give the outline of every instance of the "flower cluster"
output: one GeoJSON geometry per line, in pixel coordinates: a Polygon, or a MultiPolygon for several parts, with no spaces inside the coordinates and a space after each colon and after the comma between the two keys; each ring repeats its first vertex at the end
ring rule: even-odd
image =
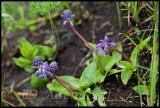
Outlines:
{"type": "Polygon", "coordinates": [[[73,22],[70,21],[70,17],[71,18],[75,17],[75,15],[71,15],[71,14],[70,10],[66,9],[66,11],[65,9],[62,15],[61,13],[61,17],[63,17],[66,21],[65,20],[63,24],[66,25],[67,22],[70,22],[71,26],[74,26],[73,22]]]}
{"type": "Polygon", "coordinates": [[[48,76],[46,75],[53,76],[52,71],[58,70],[58,66],[56,62],[55,61],[50,63],[49,67],[48,64],[48,62],[44,62],[43,64],[42,59],[42,58],[38,56],[36,56],[33,61],[33,63],[36,65],[31,67],[34,69],[38,68],[36,69],[38,69],[35,74],[35,75],[39,75],[40,79],[44,79],[43,78],[48,76]]]}
{"type": "Polygon", "coordinates": [[[106,51],[108,47],[112,47],[116,45],[114,42],[114,41],[109,43],[109,39],[106,35],[104,38],[104,40],[100,40],[98,44],[97,46],[96,44],[96,52],[100,50],[100,49],[104,49],[102,53],[102,56],[106,56],[106,51]]]}

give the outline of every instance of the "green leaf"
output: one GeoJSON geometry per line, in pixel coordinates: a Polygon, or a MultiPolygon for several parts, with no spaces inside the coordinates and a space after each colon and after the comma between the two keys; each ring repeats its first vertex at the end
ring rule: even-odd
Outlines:
{"type": "Polygon", "coordinates": [[[80,106],[88,106],[88,103],[90,106],[88,98],[86,102],[86,98],[84,97],[86,97],[86,93],[85,92],[81,92],[81,97],[79,97],[73,96],[73,100],[74,98],[77,102],[79,107],[80,106]]]}
{"type": "Polygon", "coordinates": [[[38,45],[34,45],[34,46],[31,51],[30,53],[32,53],[30,55],[32,56],[30,57],[33,62],[33,58],[37,55],[39,48],[39,46],[38,45]]]}
{"type": "MultiPolygon", "coordinates": [[[[52,91],[59,92],[57,93],[63,94],[67,96],[71,96],[72,98],[72,93],[71,93],[67,90],[60,84],[55,80],[55,79],[51,81],[54,83],[47,84],[48,89],[52,91]]],[[[74,86],[78,88],[80,88],[80,79],[75,78],[71,76],[63,76],[59,77],[61,78],[74,86]]]]}
{"type": "Polygon", "coordinates": [[[20,42],[20,45],[19,46],[21,54],[28,59],[30,59],[32,62],[33,58],[37,55],[39,48],[38,50],[38,45],[36,45],[32,46],[25,38],[22,38],[20,42]]]}
{"type": "Polygon", "coordinates": [[[19,47],[20,49],[21,54],[25,57],[27,58],[28,57],[28,53],[30,50],[30,48],[31,50],[33,46],[23,37],[22,36],[19,47]]]}
{"type": "Polygon", "coordinates": [[[135,28],[135,32],[138,32],[137,35],[140,35],[141,33],[139,29],[137,28],[135,28]]]}
{"type": "Polygon", "coordinates": [[[123,69],[121,74],[121,78],[124,85],[126,85],[128,81],[133,73],[133,71],[129,68],[127,67],[123,69]]]}
{"type": "Polygon", "coordinates": [[[80,78],[81,83],[81,87],[83,88],[87,88],[95,82],[96,82],[94,78],[94,74],[97,70],[96,67],[96,63],[97,59],[95,59],[91,62],[92,63],[88,65],[83,72],[80,78]]]}
{"type": "Polygon", "coordinates": [[[80,89],[80,79],[76,78],[75,78],[72,76],[62,76],[60,77],[74,86],[80,89]]]}
{"type": "Polygon", "coordinates": [[[39,45],[39,49],[38,52],[39,56],[43,57],[46,56],[52,56],[56,50],[56,45],[55,45],[51,48],[47,46],[45,46],[39,45]]]}
{"type": "Polygon", "coordinates": [[[105,75],[103,75],[100,68],[99,68],[94,75],[95,80],[99,83],[105,82],[104,81],[107,74],[105,72],[105,75]]]}
{"type": "Polygon", "coordinates": [[[13,59],[16,64],[17,65],[23,68],[31,68],[31,66],[33,63],[29,60],[23,57],[18,57],[20,58],[13,58],[13,59]]]}
{"type": "Polygon", "coordinates": [[[138,85],[132,88],[139,94],[142,95],[146,95],[146,89],[144,85],[138,85]]]}
{"type": "Polygon", "coordinates": [[[113,69],[108,73],[107,73],[106,77],[110,75],[115,74],[123,71],[121,70],[113,69]]]}
{"type": "Polygon", "coordinates": [[[135,70],[136,66],[132,65],[130,62],[126,61],[120,61],[120,63],[126,67],[131,68],[129,69],[135,70]]]}
{"type": "Polygon", "coordinates": [[[24,68],[25,70],[26,71],[30,73],[34,73],[35,69],[29,68],[24,68]]]}
{"type": "Polygon", "coordinates": [[[134,65],[137,65],[137,61],[138,59],[137,58],[138,54],[140,51],[141,50],[145,47],[150,40],[151,38],[151,36],[150,36],[144,40],[140,43],[139,43],[138,47],[135,47],[135,48],[131,55],[130,59],[134,65]]]}
{"type": "Polygon", "coordinates": [[[48,80],[45,76],[45,78],[41,80],[38,75],[37,77],[34,73],[31,78],[31,82],[30,82],[33,89],[38,89],[44,86],[48,83],[48,80]]]}
{"type": "Polygon", "coordinates": [[[86,96],[87,100],[86,98],[87,104],[87,106],[93,106],[93,105],[90,100],[88,95],[86,96]]]}
{"type": "MultiPolygon", "coordinates": [[[[101,57],[102,65],[104,69],[107,73],[110,71],[111,71],[111,69],[115,64],[121,60],[122,56],[121,54],[115,51],[113,51],[112,54],[112,56],[110,56],[108,55],[102,58],[101,57]]],[[[116,49],[120,50],[121,51],[122,51],[122,47],[120,43],[119,45],[117,45],[116,49]]]]}
{"type": "Polygon", "coordinates": [[[100,87],[96,86],[93,90],[88,93],[93,94],[94,100],[98,100],[99,105],[102,106],[106,106],[105,102],[103,100],[105,94],[107,94],[107,92],[103,90],[100,89],[100,87]]]}

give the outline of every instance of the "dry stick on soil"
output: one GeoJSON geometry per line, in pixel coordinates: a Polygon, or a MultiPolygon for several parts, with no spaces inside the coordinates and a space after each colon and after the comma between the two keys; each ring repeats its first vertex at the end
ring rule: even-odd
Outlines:
{"type": "Polygon", "coordinates": [[[19,83],[17,84],[16,89],[20,87],[21,85],[30,80],[32,75],[28,77],[23,80],[19,83]]]}
{"type": "MultiPolygon", "coordinates": [[[[133,35],[134,34],[138,33],[139,32],[145,31],[145,30],[141,30],[137,32],[134,32],[128,35],[129,37],[133,35]]],[[[129,38],[125,38],[125,39],[118,43],[116,44],[119,44],[123,42],[129,38]]],[[[146,29],[147,32],[148,31],[153,31],[155,29],[146,29]]]]}
{"type": "Polygon", "coordinates": [[[55,71],[51,72],[53,73],[53,76],[59,84],[61,84],[65,89],[74,94],[76,95],[78,94],[74,92],[68,88],[63,84],[61,83],[55,74],[55,71]]]}
{"type": "Polygon", "coordinates": [[[14,107],[16,107],[16,106],[7,101],[3,99],[0,101],[3,101],[8,104],[14,107]]]}
{"type": "Polygon", "coordinates": [[[34,97],[38,94],[34,93],[27,93],[21,92],[17,92],[16,91],[17,95],[22,96],[29,96],[34,97]]]}
{"type": "Polygon", "coordinates": [[[95,52],[95,53],[97,56],[99,60],[100,65],[102,72],[103,75],[104,73],[101,61],[100,57],[93,47],[79,34],[75,28],[71,26],[70,22],[67,22],[70,27],[77,35],[83,42],[87,44],[90,49],[94,52],[95,52]]]}
{"type": "MultiPolygon", "coordinates": [[[[133,31],[136,27],[134,27],[130,29],[127,33],[123,35],[117,43],[119,43],[123,40],[122,39],[126,37],[125,35],[127,35],[133,31]]],[[[148,18],[142,22],[137,26],[139,26],[150,20],[153,16],[152,14],[152,16],[148,18]]],[[[130,36],[130,35],[129,34],[129,36],[130,36]]]]}

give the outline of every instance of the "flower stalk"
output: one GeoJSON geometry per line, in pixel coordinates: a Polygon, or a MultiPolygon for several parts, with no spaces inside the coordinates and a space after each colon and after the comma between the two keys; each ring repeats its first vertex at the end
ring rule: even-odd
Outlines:
{"type": "Polygon", "coordinates": [[[102,72],[103,75],[104,73],[101,61],[100,57],[93,47],[83,38],[73,26],[74,26],[73,22],[70,21],[70,17],[71,18],[75,17],[75,15],[71,15],[71,14],[70,10],[66,9],[66,11],[65,9],[62,15],[61,13],[61,18],[62,16],[65,20],[63,24],[66,25],[67,22],[70,27],[82,41],[87,44],[92,51],[95,52],[95,53],[97,56],[99,60],[100,65],[102,72]]]}
{"type": "MultiPolygon", "coordinates": [[[[61,84],[62,79],[60,82],[59,78],[57,78],[56,74],[55,76],[55,71],[51,72],[53,73],[53,76],[59,84],[60,84],[67,90],[75,95],[76,95],[78,94],[68,88],[62,83],[61,84]]],[[[68,82],[67,81],[67,83],[68,83],[68,82]]],[[[69,83],[69,85],[70,85],[70,84],[69,83]]]]}
{"type": "Polygon", "coordinates": [[[91,45],[82,37],[79,33],[70,23],[71,22],[67,22],[70,27],[82,41],[87,44],[92,51],[96,54],[99,60],[100,65],[102,72],[103,75],[104,73],[101,60],[99,55],[91,45]]]}
{"type": "Polygon", "coordinates": [[[42,78],[50,76],[51,77],[52,77],[60,84],[67,90],[72,93],[76,95],[78,94],[76,93],[65,86],[64,84],[68,85],[70,87],[75,90],[80,91],[81,89],[74,86],[61,78],[55,75],[55,71],[58,70],[58,66],[56,62],[55,61],[51,62],[49,66],[48,67],[48,62],[44,62],[43,64],[42,59],[40,56],[36,56],[33,61],[33,63],[36,65],[31,67],[34,69],[38,68],[36,69],[38,69],[35,74],[36,75],[38,76],[39,74],[40,79],[44,79],[42,78]]]}
{"type": "Polygon", "coordinates": [[[110,47],[108,47],[108,48],[121,54],[125,57],[125,59],[131,63],[132,63],[128,56],[122,52],[114,48],[110,47]]]}

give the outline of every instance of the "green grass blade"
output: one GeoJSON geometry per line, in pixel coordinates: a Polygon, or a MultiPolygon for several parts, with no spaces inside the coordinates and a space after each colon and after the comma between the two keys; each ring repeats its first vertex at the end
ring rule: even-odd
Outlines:
{"type": "MultiPolygon", "coordinates": [[[[142,94],[140,94],[140,101],[142,107],[143,105],[142,98],[142,94]]],[[[139,77],[139,68],[137,66],[137,74],[139,77]]],[[[138,77],[138,86],[140,86],[140,79],[138,77]]],[[[141,89],[140,88],[140,90],[141,90],[141,89]]]]}
{"type": "Polygon", "coordinates": [[[119,4],[117,0],[116,4],[118,17],[119,24],[119,28],[122,29],[122,23],[120,13],[119,4]]]}
{"type": "Polygon", "coordinates": [[[137,48],[138,46],[128,35],[124,34],[137,48]]]}
{"type": "Polygon", "coordinates": [[[21,105],[26,106],[24,103],[14,90],[13,89],[13,93],[21,104],[21,105]]]}

